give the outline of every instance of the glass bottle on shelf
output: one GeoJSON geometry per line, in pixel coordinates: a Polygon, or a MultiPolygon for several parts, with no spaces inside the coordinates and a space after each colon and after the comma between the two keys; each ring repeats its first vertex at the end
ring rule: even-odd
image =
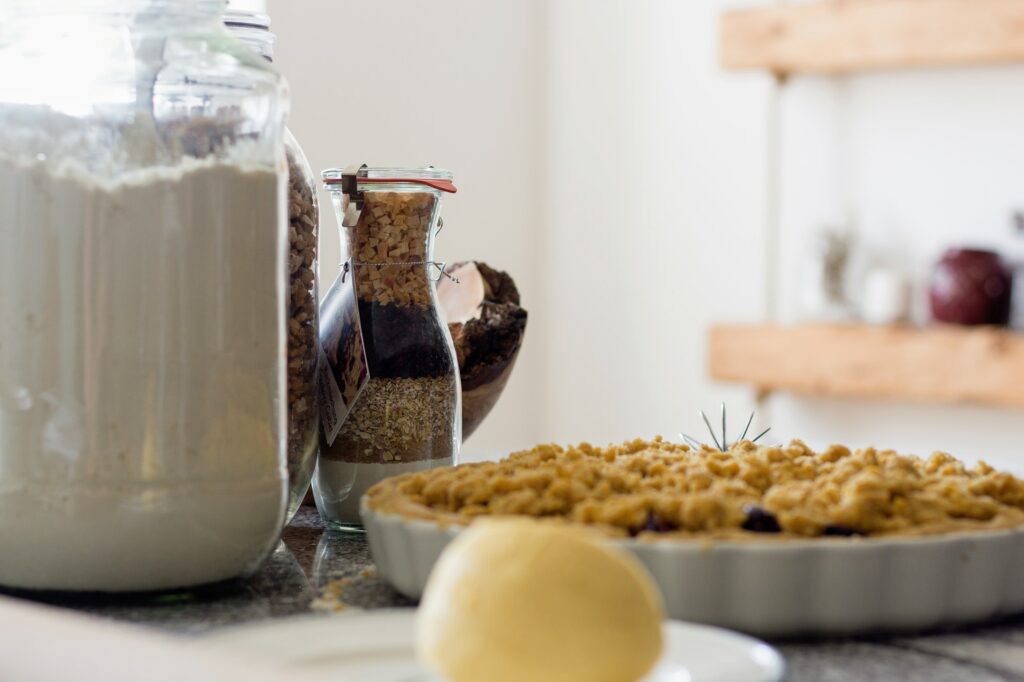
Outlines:
{"type": "MultiPolygon", "coordinates": [[[[319,209],[315,179],[303,150],[289,130],[285,131],[285,149],[288,165],[288,216],[289,230],[287,325],[287,382],[288,406],[287,457],[289,480],[289,501],[287,520],[292,518],[309,489],[318,447],[319,409],[317,400],[318,330],[319,326],[318,247],[319,209]]],[[[274,34],[270,30],[270,17],[263,13],[231,8],[230,4],[223,20],[232,34],[268,61],[273,61],[274,34]]]]}
{"type": "Polygon", "coordinates": [[[286,256],[283,149],[286,91],[274,69],[229,36],[222,23],[223,3],[212,0],[12,0],[0,32],[0,337],[0,585],[23,589],[121,591],[181,588],[253,573],[278,542],[286,506],[284,444],[286,256]]]}
{"type": "Polygon", "coordinates": [[[323,519],[334,529],[360,529],[359,500],[368,487],[388,476],[456,463],[461,443],[461,397],[458,365],[452,340],[439,309],[435,284],[445,273],[443,263],[434,262],[434,240],[439,229],[442,193],[455,191],[451,173],[433,168],[371,168],[331,169],[322,173],[341,224],[343,269],[321,306],[321,340],[327,359],[320,386],[325,405],[321,446],[313,482],[314,497],[323,519]]]}

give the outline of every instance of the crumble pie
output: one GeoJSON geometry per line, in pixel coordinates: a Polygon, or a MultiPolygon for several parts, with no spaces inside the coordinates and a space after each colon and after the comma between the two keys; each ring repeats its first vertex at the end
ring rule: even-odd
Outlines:
{"type": "Polygon", "coordinates": [[[547,444],[513,454],[498,462],[473,463],[401,475],[383,481],[367,491],[366,505],[376,511],[461,525],[481,516],[525,516],[551,518],[598,527],[611,535],[652,537],[656,534],[701,537],[786,537],[920,535],[1024,526],[1024,481],[981,462],[971,468],[946,453],[935,453],[926,459],[870,448],[854,450],[835,444],[818,454],[796,439],[784,447],[760,446],[744,440],[725,452],[705,447],[699,450],[657,438],[651,441],[637,440],[602,448],[585,443],[567,448],[547,444]]]}

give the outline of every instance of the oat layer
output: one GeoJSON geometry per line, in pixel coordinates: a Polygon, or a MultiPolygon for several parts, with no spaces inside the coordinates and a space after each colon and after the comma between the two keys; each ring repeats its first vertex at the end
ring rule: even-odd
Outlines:
{"type": "Polygon", "coordinates": [[[971,468],[947,454],[937,452],[927,459],[872,449],[854,450],[835,445],[818,454],[797,440],[784,447],[766,447],[742,441],[726,453],[671,443],[658,438],[652,441],[637,440],[601,449],[585,443],[568,449],[548,444],[514,454],[501,461],[464,465],[399,476],[381,482],[367,493],[369,506],[375,510],[450,523],[464,523],[485,515],[523,515],[554,518],[596,526],[613,535],[735,537],[764,539],[823,536],[841,528],[842,533],[874,536],[928,534],[1024,526],[1024,481],[981,463],[971,468]],[[750,522],[770,517],[777,525],[772,532],[750,522]]]}

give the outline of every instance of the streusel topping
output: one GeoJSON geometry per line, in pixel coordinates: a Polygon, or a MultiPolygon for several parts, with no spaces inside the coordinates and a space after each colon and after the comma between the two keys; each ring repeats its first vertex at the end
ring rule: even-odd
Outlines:
{"type": "Polygon", "coordinates": [[[785,447],[760,446],[744,441],[725,453],[706,448],[699,451],[658,438],[652,441],[636,440],[599,449],[587,443],[567,448],[547,444],[513,454],[499,462],[474,463],[399,476],[382,482],[368,492],[368,505],[375,510],[451,523],[465,523],[484,515],[520,515],[555,518],[596,526],[614,535],[668,534],[722,536],[774,534],[779,537],[837,535],[925,534],[1024,525],[1024,481],[981,462],[970,468],[948,454],[936,453],[927,459],[868,448],[854,451],[836,444],[818,454],[796,439],[785,447]]]}

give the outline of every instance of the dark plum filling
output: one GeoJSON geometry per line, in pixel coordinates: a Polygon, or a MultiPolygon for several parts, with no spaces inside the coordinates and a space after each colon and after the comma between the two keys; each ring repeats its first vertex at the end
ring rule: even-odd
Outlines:
{"type": "Polygon", "coordinates": [[[848,537],[861,535],[861,533],[855,529],[847,526],[839,525],[827,525],[823,531],[823,535],[828,536],[833,536],[848,537]]]}
{"type": "Polygon", "coordinates": [[[679,529],[677,525],[671,522],[659,519],[653,511],[648,511],[646,520],[644,526],[630,530],[630,534],[633,538],[643,532],[666,533],[675,531],[679,529]]]}
{"type": "Polygon", "coordinates": [[[743,508],[747,518],[741,527],[745,530],[757,533],[777,533],[781,532],[781,528],[777,519],[772,513],[765,509],[754,505],[749,505],[743,508]]]}

